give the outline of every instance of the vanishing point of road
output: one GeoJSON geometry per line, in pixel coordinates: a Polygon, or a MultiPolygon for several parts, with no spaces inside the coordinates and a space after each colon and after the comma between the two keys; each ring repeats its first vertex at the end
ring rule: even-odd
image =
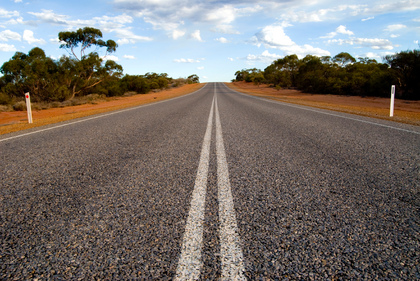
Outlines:
{"type": "Polygon", "coordinates": [[[0,280],[13,280],[264,280],[419,280],[420,273],[420,127],[266,100],[238,93],[228,88],[222,83],[208,83],[198,91],[180,98],[0,136],[0,280]]]}

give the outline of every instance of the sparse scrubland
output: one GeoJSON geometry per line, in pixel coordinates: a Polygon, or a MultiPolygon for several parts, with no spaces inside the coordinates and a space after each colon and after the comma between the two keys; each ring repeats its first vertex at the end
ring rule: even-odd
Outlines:
{"type": "Polygon", "coordinates": [[[107,54],[114,52],[118,46],[113,40],[103,41],[101,30],[89,27],[74,31],[59,32],[58,37],[62,43],[60,47],[68,50],[69,56],[63,56],[57,60],[48,57],[41,48],[35,47],[26,54],[21,52],[16,52],[11,59],[1,66],[0,71],[3,75],[0,79],[0,111],[26,110],[24,99],[24,94],[29,91],[35,110],[91,103],[109,97],[148,93],[176,87],[186,84],[199,83],[199,77],[193,74],[186,78],[173,79],[166,73],[147,73],[143,75],[124,75],[122,66],[111,60],[103,60],[96,50],[105,49],[107,54]],[[88,52],[91,48],[95,49],[95,51],[88,52]]]}
{"type": "Polygon", "coordinates": [[[262,83],[270,85],[274,88],[298,89],[309,93],[375,97],[389,97],[391,85],[396,85],[396,98],[408,100],[420,100],[420,50],[412,50],[389,55],[383,58],[384,63],[379,63],[375,60],[367,58],[361,58],[357,60],[347,53],[340,53],[333,57],[319,57],[308,55],[300,60],[297,55],[292,55],[276,60],[263,71],[255,68],[236,71],[234,81],[241,81],[252,82],[258,85],[262,83]]]}

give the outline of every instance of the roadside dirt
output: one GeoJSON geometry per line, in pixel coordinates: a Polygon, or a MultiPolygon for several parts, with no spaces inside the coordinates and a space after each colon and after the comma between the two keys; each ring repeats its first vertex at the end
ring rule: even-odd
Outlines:
{"type": "Polygon", "coordinates": [[[28,124],[27,111],[0,112],[0,135],[26,129],[69,120],[92,115],[125,108],[132,107],[176,97],[191,93],[201,88],[205,84],[189,84],[180,87],[149,94],[137,95],[126,97],[109,98],[106,100],[96,101],[92,104],[88,104],[58,108],[54,108],[36,111],[32,110],[33,116],[33,124],[28,124]]]}
{"type": "Polygon", "coordinates": [[[239,92],[295,104],[307,105],[313,107],[326,109],[354,114],[388,120],[420,126],[420,101],[410,101],[395,99],[394,113],[394,117],[389,117],[390,109],[390,98],[369,97],[347,96],[330,95],[308,94],[297,90],[285,89],[278,90],[267,85],[262,85],[258,86],[252,83],[240,82],[234,82],[232,83],[226,83],[227,86],[239,92]]]}

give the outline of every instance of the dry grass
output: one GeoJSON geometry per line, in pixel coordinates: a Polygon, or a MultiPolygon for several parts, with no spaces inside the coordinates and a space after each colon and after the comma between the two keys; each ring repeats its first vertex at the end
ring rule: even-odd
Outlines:
{"type": "Polygon", "coordinates": [[[252,83],[238,82],[234,82],[225,84],[236,91],[253,95],[289,103],[297,104],[343,112],[393,121],[420,126],[420,101],[409,101],[396,99],[395,104],[394,117],[389,117],[390,98],[347,96],[309,94],[301,92],[297,90],[284,89],[278,90],[274,88],[264,85],[257,86],[252,83]]]}
{"type": "Polygon", "coordinates": [[[0,112],[0,135],[41,126],[60,122],[116,110],[137,106],[181,96],[195,91],[205,85],[203,84],[188,84],[180,87],[149,94],[137,95],[126,97],[110,98],[103,100],[95,101],[94,104],[87,104],[57,108],[52,108],[44,110],[33,110],[33,119],[34,123],[30,124],[27,123],[27,111],[0,112]]]}

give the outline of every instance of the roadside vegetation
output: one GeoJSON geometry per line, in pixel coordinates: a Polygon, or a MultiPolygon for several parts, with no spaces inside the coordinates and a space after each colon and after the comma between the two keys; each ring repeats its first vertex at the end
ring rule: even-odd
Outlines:
{"type": "Polygon", "coordinates": [[[105,56],[116,51],[118,46],[114,40],[102,41],[102,31],[91,27],[87,27],[72,31],[59,32],[58,37],[61,43],[60,48],[67,50],[68,54],[56,60],[49,58],[41,48],[35,47],[26,54],[21,52],[16,52],[9,61],[3,63],[0,69],[1,74],[0,81],[0,111],[21,110],[26,110],[24,99],[24,94],[29,91],[36,110],[53,107],[60,107],[85,103],[90,103],[109,97],[138,94],[144,94],[186,84],[199,83],[199,77],[194,74],[186,78],[173,79],[165,73],[147,73],[143,75],[124,75],[122,66],[111,60],[105,60],[99,55],[98,50],[105,50],[105,56]]]}
{"type": "Polygon", "coordinates": [[[263,71],[255,68],[240,70],[235,73],[236,79],[232,81],[241,81],[252,82],[258,85],[262,83],[268,84],[278,89],[284,88],[301,90],[309,93],[324,94],[366,96],[389,97],[391,85],[396,85],[396,97],[401,99],[414,100],[420,100],[420,50],[411,50],[398,53],[394,55],[389,55],[383,58],[384,63],[379,63],[375,60],[367,58],[361,58],[357,60],[347,53],[340,53],[333,57],[319,57],[308,55],[301,60],[295,54],[276,60],[263,71]]]}

